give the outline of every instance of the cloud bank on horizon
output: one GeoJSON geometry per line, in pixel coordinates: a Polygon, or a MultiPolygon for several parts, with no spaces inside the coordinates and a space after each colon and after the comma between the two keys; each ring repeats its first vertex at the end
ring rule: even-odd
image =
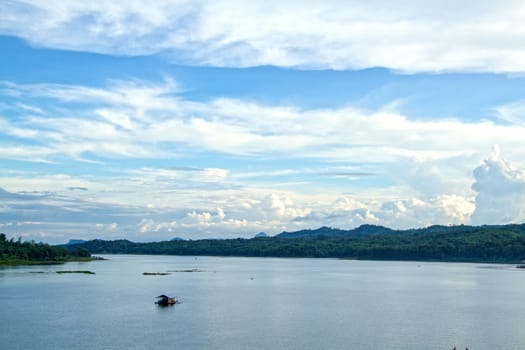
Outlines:
{"type": "Polygon", "coordinates": [[[525,75],[525,6],[520,2],[428,2],[420,5],[401,0],[393,1],[301,3],[287,0],[278,3],[221,1],[213,2],[158,1],[145,8],[140,2],[11,1],[0,4],[0,143],[0,231],[33,239],[59,243],[71,238],[128,238],[136,240],[218,237],[250,237],[261,231],[275,233],[324,225],[345,228],[367,223],[403,228],[443,224],[498,224],[525,221],[525,75]]]}

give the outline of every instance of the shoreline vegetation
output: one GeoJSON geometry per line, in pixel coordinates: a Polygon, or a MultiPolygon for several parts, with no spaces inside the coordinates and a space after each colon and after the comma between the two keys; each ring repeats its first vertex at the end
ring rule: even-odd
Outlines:
{"type": "Polygon", "coordinates": [[[8,239],[5,234],[0,233],[0,266],[27,265],[45,265],[62,264],[67,262],[99,260],[100,258],[91,256],[90,252],[86,249],[81,247],[75,247],[72,249],[68,249],[58,246],[52,246],[48,244],[31,241],[22,242],[20,238],[14,241],[14,238],[8,239]]]}
{"type": "Polygon", "coordinates": [[[343,230],[325,227],[314,230],[305,230],[294,232],[284,232],[274,237],[259,237],[248,239],[229,239],[175,240],[157,242],[137,243],[126,240],[93,240],[74,245],[64,246],[68,249],[83,248],[93,254],[139,254],[209,256],[319,258],[335,258],[365,260],[432,261],[451,262],[498,263],[517,264],[525,259],[525,224],[508,224],[510,225],[478,226],[432,226],[425,228],[406,230],[393,230],[382,226],[364,225],[352,230],[343,230]]]}
{"type": "MultiPolygon", "coordinates": [[[[405,230],[393,230],[382,226],[366,225],[350,230],[344,230],[327,227],[317,229],[282,233],[272,237],[257,237],[251,238],[186,240],[180,239],[156,242],[138,243],[127,240],[119,240],[107,241],[99,239],[60,246],[52,246],[42,243],[16,241],[12,238],[8,240],[5,234],[0,234],[0,265],[26,265],[59,264],[74,261],[104,260],[90,254],[121,254],[255,257],[318,258],[338,258],[342,259],[452,262],[494,263],[522,264],[525,257],[525,224],[508,224],[510,225],[474,226],[441,226],[437,225],[424,228],[405,230]]],[[[192,270],[187,272],[201,272],[192,270]]]]}
{"type": "Polygon", "coordinates": [[[56,271],[57,274],[89,274],[93,275],[97,273],[87,270],[59,270],[61,271],[56,271]]]}

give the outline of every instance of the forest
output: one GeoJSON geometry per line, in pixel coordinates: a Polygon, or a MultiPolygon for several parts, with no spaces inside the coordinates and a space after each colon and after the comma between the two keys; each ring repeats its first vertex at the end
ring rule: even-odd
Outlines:
{"type": "Polygon", "coordinates": [[[312,230],[307,234],[302,233],[294,236],[289,234],[249,239],[224,239],[176,240],[157,242],[137,243],[126,240],[107,241],[103,240],[91,240],[78,245],[68,246],[68,249],[84,248],[93,254],[146,254],[230,256],[339,258],[385,260],[455,261],[476,262],[502,262],[515,263],[525,259],[525,225],[505,225],[503,226],[482,226],[478,227],[468,226],[432,226],[428,228],[402,231],[367,228],[367,233],[354,234],[350,231],[341,232],[341,230],[321,228],[325,232],[335,232],[335,235],[326,234],[318,234],[317,230],[312,230]]]}
{"type": "Polygon", "coordinates": [[[35,264],[45,264],[58,263],[76,260],[89,260],[91,256],[88,250],[78,246],[71,249],[67,249],[57,246],[53,246],[43,243],[37,243],[33,241],[28,241],[22,242],[20,237],[17,241],[13,238],[8,239],[5,233],[0,233],[0,265],[35,264]]]}

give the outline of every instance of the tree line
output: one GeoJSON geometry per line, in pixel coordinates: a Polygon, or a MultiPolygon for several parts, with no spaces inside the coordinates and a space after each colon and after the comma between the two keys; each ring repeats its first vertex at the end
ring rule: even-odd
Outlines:
{"type": "Polygon", "coordinates": [[[390,232],[371,235],[347,236],[316,236],[309,238],[297,238],[267,237],[247,239],[227,239],[179,240],[143,243],[137,243],[126,240],[107,241],[103,240],[94,240],[70,247],[70,249],[84,248],[94,254],[148,254],[181,255],[240,256],[265,257],[295,257],[340,258],[391,260],[465,261],[504,262],[518,262],[525,259],[525,225],[509,225],[497,227],[455,227],[449,230],[422,229],[390,232]]]}
{"type": "Polygon", "coordinates": [[[87,249],[80,247],[76,247],[70,250],[57,246],[53,246],[43,243],[37,243],[33,241],[28,241],[22,242],[21,238],[16,239],[12,238],[8,239],[5,233],[0,233],[0,265],[11,264],[34,263],[46,263],[61,262],[83,258],[89,258],[90,254],[87,249]]]}

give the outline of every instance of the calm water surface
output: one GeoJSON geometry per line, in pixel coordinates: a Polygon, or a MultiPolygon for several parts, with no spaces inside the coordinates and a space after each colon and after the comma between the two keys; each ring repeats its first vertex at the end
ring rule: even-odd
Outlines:
{"type": "Polygon", "coordinates": [[[379,262],[321,259],[287,259],[154,256],[122,256],[105,256],[111,260],[53,266],[32,266],[0,268],[0,349],[298,349],[451,349],[456,345],[458,349],[485,350],[525,349],[525,273],[507,265],[488,265],[404,262],[379,262]],[[162,293],[177,295],[183,304],[165,308],[154,306],[154,297],[162,293]],[[163,272],[198,268],[204,272],[175,272],[166,276],[143,276],[142,272],[163,272]],[[55,274],[56,270],[92,270],[97,275],[55,274]]]}

